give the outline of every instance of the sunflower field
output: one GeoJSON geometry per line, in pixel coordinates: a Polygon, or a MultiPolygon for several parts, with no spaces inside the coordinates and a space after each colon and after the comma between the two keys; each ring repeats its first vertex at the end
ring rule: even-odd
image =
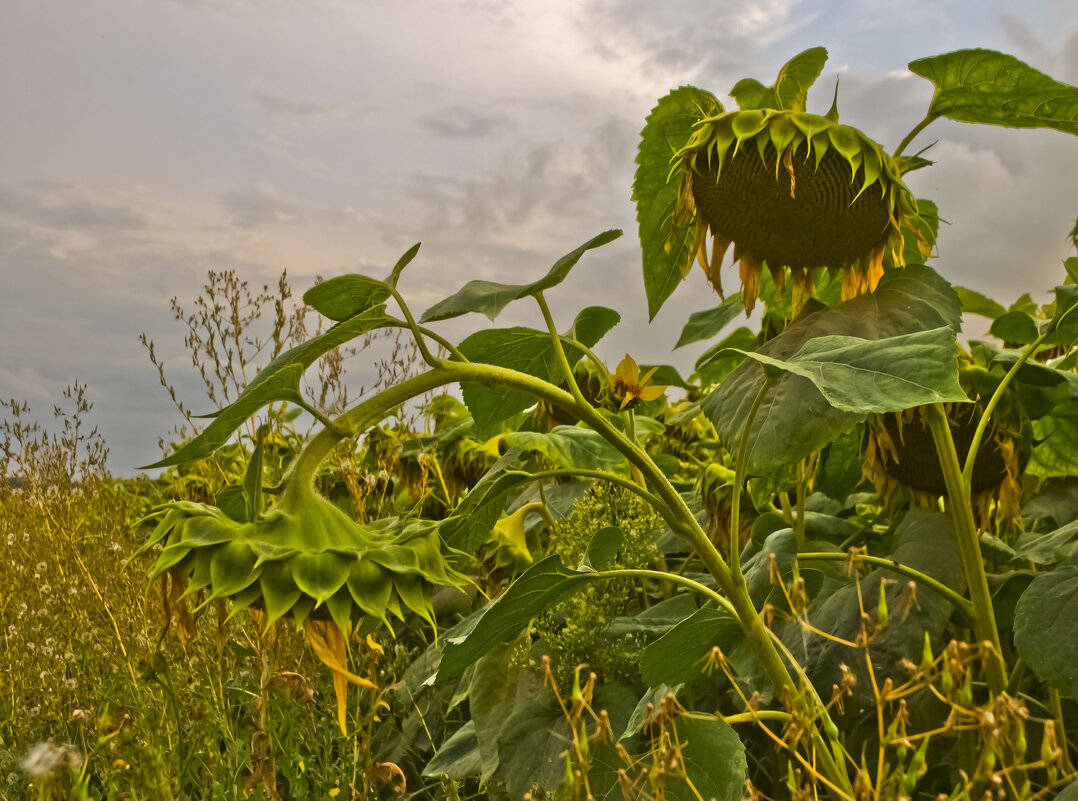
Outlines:
{"type": "MultiPolygon", "coordinates": [[[[57,431],[40,428],[20,401],[2,402],[0,469],[0,797],[14,799],[524,799],[685,801],[824,798],[851,801],[1078,798],[1078,259],[1063,254],[1047,304],[1025,295],[1008,306],[949,280],[934,248],[941,210],[906,187],[905,175],[933,165],[912,143],[934,119],[1078,133],[1078,91],[1001,52],[968,49],[913,61],[908,68],[936,88],[925,115],[891,153],[839,117],[839,93],[826,116],[804,110],[828,53],[816,47],[791,58],[770,86],[748,78],[731,88],[729,109],[709,90],[683,85],[659,100],[642,128],[634,186],[645,293],[652,318],[697,263],[717,293],[714,308],[690,315],[676,346],[700,349],[691,374],[638,362],[603,339],[621,321],[617,310],[593,304],[560,319],[548,303],[590,252],[622,235],[606,230],[517,285],[475,280],[418,314],[397,287],[403,270],[423,261],[416,244],[382,277],[343,274],[315,284],[291,307],[286,284],[256,300],[275,314],[272,345],[237,373],[197,331],[207,320],[188,316],[189,344],[217,410],[154,463],[158,478],[112,478],[84,386],[74,386],[57,409],[57,431]],[[509,303],[535,304],[539,328],[479,326],[458,342],[439,332],[439,322],[478,313],[493,322],[509,303]],[[340,379],[346,364],[376,340],[393,346],[374,387],[350,399],[340,379]],[[973,315],[989,327],[984,340],[961,333],[973,315]]],[[[246,286],[218,274],[209,285],[239,299],[246,286]]]]}

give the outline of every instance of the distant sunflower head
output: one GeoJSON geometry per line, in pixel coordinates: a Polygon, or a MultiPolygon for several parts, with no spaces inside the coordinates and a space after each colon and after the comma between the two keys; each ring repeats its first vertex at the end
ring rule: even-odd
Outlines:
{"type": "Polygon", "coordinates": [[[756,109],[721,113],[701,120],[687,143],[675,156],[674,175],[681,180],[671,239],[695,224],[695,255],[716,291],[723,294],[719,271],[724,255],[731,245],[739,268],[745,308],[751,310],[759,293],[761,271],[766,265],[778,287],[784,286],[787,267],[791,272],[797,308],[804,293],[811,293],[810,272],[817,269],[843,270],[843,299],[872,290],[883,273],[885,261],[897,266],[902,265],[903,228],[918,230],[911,223],[918,211],[915,199],[903,183],[898,162],[857,129],[838,123],[835,119],[799,111],[756,109]],[[709,255],[705,241],[709,231],[713,242],[709,255]]]}
{"type": "MultiPolygon", "coordinates": [[[[943,473],[925,415],[925,407],[918,407],[895,414],[873,415],[867,425],[863,470],[865,477],[874,483],[881,496],[890,499],[899,487],[905,487],[916,505],[934,507],[947,491],[943,473]]],[[[987,521],[994,507],[1001,519],[1016,520],[1020,513],[1022,487],[1021,476],[1029,456],[1028,433],[1014,426],[1012,420],[994,423],[989,426],[971,471],[970,482],[975,508],[982,523],[987,521]]],[[[979,403],[944,404],[953,440],[961,459],[968,451],[983,410],[979,403]]]]}

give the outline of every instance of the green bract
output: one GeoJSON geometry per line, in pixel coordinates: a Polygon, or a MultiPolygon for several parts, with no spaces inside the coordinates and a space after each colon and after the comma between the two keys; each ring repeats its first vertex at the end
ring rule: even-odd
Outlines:
{"type": "Polygon", "coordinates": [[[899,163],[860,131],[823,116],[797,111],[754,109],[719,114],[702,119],[686,145],[675,156],[675,173],[681,181],[670,239],[682,238],[684,229],[695,221],[695,253],[713,286],[722,294],[719,267],[726,251],[733,243],[747,309],[751,309],[759,293],[760,272],[765,262],[777,284],[782,285],[789,267],[797,292],[812,288],[805,276],[814,268],[844,269],[843,296],[848,298],[875,287],[883,271],[885,257],[894,265],[902,264],[903,230],[917,214],[916,200],[902,182],[899,163]],[[704,236],[709,230],[713,237],[712,253],[708,257],[704,236]]]}
{"type": "Polygon", "coordinates": [[[275,506],[249,523],[236,522],[217,507],[181,501],[163,506],[150,516],[160,520],[143,550],[165,541],[152,573],[154,579],[168,573],[185,586],[181,598],[204,593],[204,603],[219,599],[231,599],[234,611],[254,605],[264,608],[266,628],[290,612],[299,627],[309,616],[330,618],[344,631],[362,618],[361,630],[371,630],[380,622],[391,628],[389,614],[401,619],[409,609],[433,624],[432,596],[436,586],[464,586],[466,579],[447,564],[440,551],[436,522],[387,518],[368,525],[359,524],[309,488],[299,483],[290,485],[275,506]]]}

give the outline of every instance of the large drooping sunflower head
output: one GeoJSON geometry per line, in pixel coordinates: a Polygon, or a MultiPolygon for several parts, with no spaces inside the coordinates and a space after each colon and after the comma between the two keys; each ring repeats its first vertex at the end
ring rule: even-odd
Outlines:
{"type": "Polygon", "coordinates": [[[919,214],[920,205],[902,181],[904,173],[931,163],[917,157],[893,157],[860,130],[838,122],[837,99],[825,116],[806,112],[807,91],[819,76],[828,54],[823,48],[813,48],[792,58],[780,71],[773,87],[746,78],[730,90],[740,109],[728,112],[712,93],[693,87],[680,87],[661,99],[649,116],[642,132],[633,191],[643,251],[645,286],[652,316],[695,261],[700,263],[713,287],[722,295],[721,265],[730,246],[739,268],[744,306],[750,312],[760,294],[760,276],[766,266],[780,292],[789,280],[794,284],[792,309],[796,313],[824,269],[842,277],[843,300],[871,290],[887,268],[903,266],[908,258],[926,258],[934,238],[932,220],[919,214]]]}
{"type": "Polygon", "coordinates": [[[755,109],[718,114],[701,120],[686,146],[676,155],[676,171],[681,182],[673,228],[695,224],[695,254],[713,286],[722,294],[720,269],[724,254],[733,245],[733,259],[738,262],[744,302],[750,310],[759,294],[760,272],[766,265],[777,285],[783,286],[788,268],[797,294],[812,288],[808,276],[813,269],[844,270],[843,298],[872,290],[883,273],[885,258],[897,266],[902,263],[903,229],[916,213],[916,201],[901,180],[898,163],[860,131],[825,117],[798,111],[755,109]],[[713,237],[710,254],[706,244],[707,232],[713,237]]]}

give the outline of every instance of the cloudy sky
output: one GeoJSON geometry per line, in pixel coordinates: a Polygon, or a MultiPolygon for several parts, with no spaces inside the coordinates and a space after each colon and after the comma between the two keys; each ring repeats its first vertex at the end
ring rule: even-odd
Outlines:
{"type": "MultiPolygon", "coordinates": [[[[27,400],[44,421],[65,386],[77,379],[88,384],[96,421],[112,448],[111,469],[122,474],[157,457],[156,440],[179,421],[138,339],[141,332],[153,339],[180,394],[197,411],[209,411],[168,304],[174,295],[189,308],[211,270],[234,269],[254,286],[273,281],[285,268],[298,295],[317,277],[366,270],[380,276],[416,240],[424,246],[401,282],[405,294],[420,311],[470,278],[526,282],[543,273],[554,259],[606,228],[625,228],[624,238],[588,256],[552,300],[566,321],[588,302],[615,306],[624,316],[602,354],[615,361],[628,349],[641,362],[665,361],[687,314],[715,304],[701,276],[691,276],[648,328],[630,190],[639,129],[658,96],[686,82],[710,89],[724,101],[736,80],[751,75],[770,85],[780,64],[807,47],[824,44],[831,54],[808,109],[825,112],[838,76],[841,118],[891,148],[924,115],[932,86],[904,69],[910,60],[959,48],[984,47],[1010,52],[1059,80],[1078,85],[1078,18],[1071,0],[995,3],[978,0],[802,0],[576,0],[3,0],[0,32],[0,397],[27,400]]],[[[946,277],[1009,302],[1025,291],[1044,292],[1058,281],[1078,207],[1078,140],[1054,131],[1016,131],[937,121],[917,140],[938,164],[909,178],[917,195],[936,199],[946,220],[935,265],[946,277]]],[[[498,324],[535,323],[531,308],[511,309],[498,324]]],[[[358,381],[371,372],[362,362],[353,369],[358,381]]],[[[687,366],[700,350],[676,357],[687,366]]]]}

